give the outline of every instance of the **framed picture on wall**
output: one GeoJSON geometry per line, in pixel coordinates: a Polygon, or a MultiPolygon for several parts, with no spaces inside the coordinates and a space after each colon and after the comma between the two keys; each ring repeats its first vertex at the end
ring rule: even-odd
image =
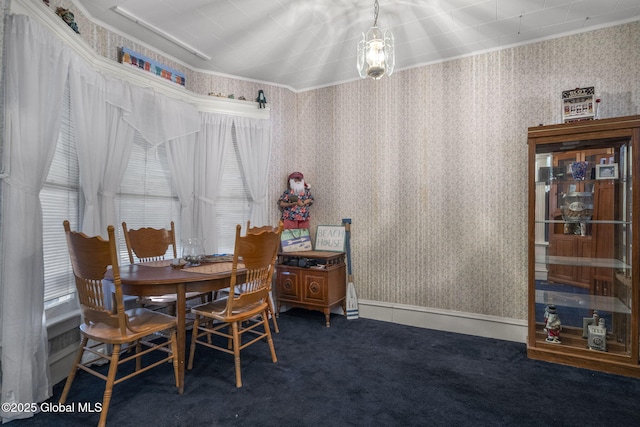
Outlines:
{"type": "Polygon", "coordinates": [[[618,164],[613,163],[611,164],[598,164],[594,166],[596,166],[595,177],[597,179],[618,179],[618,164]]]}
{"type": "Polygon", "coordinates": [[[330,225],[318,225],[317,230],[314,250],[320,251],[345,252],[345,241],[346,235],[344,226],[330,225]]]}

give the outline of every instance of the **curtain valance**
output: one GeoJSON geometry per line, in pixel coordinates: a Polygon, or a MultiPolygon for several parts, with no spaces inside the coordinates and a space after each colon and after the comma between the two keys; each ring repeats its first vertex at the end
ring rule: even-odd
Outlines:
{"type": "Polygon", "coordinates": [[[170,98],[157,92],[151,88],[143,88],[135,86],[129,86],[127,97],[119,100],[108,98],[108,102],[118,105],[118,101],[125,107],[124,120],[140,133],[151,145],[156,146],[171,140],[195,133],[200,130],[200,124],[198,112],[194,106],[182,101],[170,98]]]}

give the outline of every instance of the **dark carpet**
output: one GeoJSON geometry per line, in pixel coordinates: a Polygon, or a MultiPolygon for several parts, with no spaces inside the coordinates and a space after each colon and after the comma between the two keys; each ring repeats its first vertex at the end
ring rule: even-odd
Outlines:
{"type": "MultiPolygon", "coordinates": [[[[114,426],[441,426],[640,426],[640,380],[527,359],[525,344],[412,327],[365,319],[347,320],[342,316],[332,315],[330,328],[325,327],[323,313],[294,309],[279,316],[280,333],[273,335],[279,362],[272,363],[266,343],[256,343],[241,353],[243,388],[236,389],[232,356],[198,346],[193,370],[186,373],[184,395],[179,395],[174,387],[171,366],[167,364],[115,386],[107,423],[114,426]]],[[[28,420],[13,421],[14,426],[84,426],[97,424],[98,414],[76,412],[68,413],[41,413],[28,420]]],[[[104,382],[81,371],[77,375],[67,402],[101,403],[104,382]]],[[[57,402],[63,387],[64,381],[54,387],[52,402],[57,402]]]]}

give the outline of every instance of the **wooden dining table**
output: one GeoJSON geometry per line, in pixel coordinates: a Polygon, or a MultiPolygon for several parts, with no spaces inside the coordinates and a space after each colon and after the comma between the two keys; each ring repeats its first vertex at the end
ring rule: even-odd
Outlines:
{"type": "MultiPolygon", "coordinates": [[[[202,263],[197,266],[186,266],[182,268],[177,268],[172,265],[172,259],[152,262],[119,266],[121,285],[123,294],[138,296],[157,296],[167,294],[177,294],[176,310],[178,355],[178,386],[180,395],[184,390],[184,385],[186,350],[186,293],[191,292],[211,292],[230,287],[232,261],[202,263]]],[[[243,281],[245,272],[244,265],[238,264],[238,281],[243,281]]],[[[113,280],[110,269],[105,279],[113,280]]]]}

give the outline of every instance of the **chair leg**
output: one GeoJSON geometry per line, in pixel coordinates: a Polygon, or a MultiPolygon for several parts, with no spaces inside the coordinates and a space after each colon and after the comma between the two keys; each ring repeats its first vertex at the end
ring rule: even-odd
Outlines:
{"type": "Polygon", "coordinates": [[[242,387],[241,373],[240,350],[240,338],[238,330],[238,322],[232,322],[233,347],[234,359],[236,379],[236,385],[238,389],[242,387]]]}
{"type": "Polygon", "coordinates": [[[195,319],[193,324],[191,341],[189,359],[187,367],[188,371],[192,369],[194,356],[196,348],[196,341],[198,337],[199,329],[199,324],[200,316],[196,314],[195,319]]]}
{"type": "MultiPolygon", "coordinates": [[[[137,340],[135,345],[135,349],[136,355],[140,355],[139,354],[142,350],[141,340],[137,340]]],[[[136,366],[135,370],[138,371],[141,369],[141,357],[137,356],[139,357],[136,357],[136,366]]]]}
{"type": "Polygon", "coordinates": [[[267,335],[267,341],[270,348],[273,363],[277,362],[277,358],[272,338],[269,326],[268,317],[268,310],[263,311],[264,320],[264,324],[265,332],[267,335]]]}
{"type": "Polygon", "coordinates": [[[68,395],[72,383],[73,383],[78,367],[81,362],[84,352],[84,348],[88,342],[88,337],[83,337],[78,351],[70,372],[67,378],[63,392],[60,398],[59,403],[64,404],[68,395]]]}
{"type": "MultiPolygon", "coordinates": [[[[206,321],[205,328],[213,329],[213,320],[210,319],[206,321]]],[[[212,344],[212,334],[208,332],[207,333],[207,340],[208,344],[212,344]]]]}
{"type": "Polygon", "coordinates": [[[113,346],[113,350],[104,393],[101,413],[98,426],[102,427],[106,426],[106,420],[108,411],[113,389],[113,387],[118,367],[120,352],[121,344],[116,344],[113,346]]]}
{"type": "Polygon", "coordinates": [[[274,331],[279,334],[279,328],[277,323],[276,316],[274,310],[274,305],[272,300],[270,294],[268,294],[268,313],[270,314],[274,327],[274,331]]]}
{"type": "Polygon", "coordinates": [[[173,357],[173,363],[175,383],[176,387],[179,387],[179,374],[178,351],[177,340],[176,333],[175,329],[171,334],[171,350],[173,357]]]}

